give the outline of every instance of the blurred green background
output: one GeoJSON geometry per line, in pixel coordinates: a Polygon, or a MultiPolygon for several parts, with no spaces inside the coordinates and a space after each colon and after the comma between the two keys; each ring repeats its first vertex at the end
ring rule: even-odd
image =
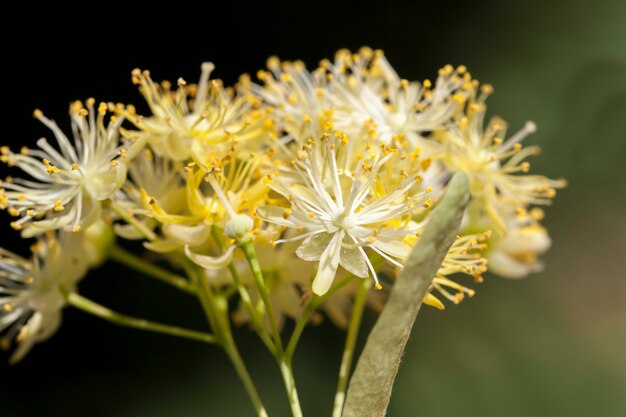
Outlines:
{"type": "MultiPolygon", "coordinates": [[[[569,179],[570,186],[558,194],[544,221],[555,243],[545,258],[546,271],[517,282],[488,276],[474,298],[440,312],[426,307],[420,314],[399,375],[388,416],[484,416],[626,416],[626,20],[626,1],[615,0],[590,2],[532,0],[515,2],[485,1],[455,4],[447,2],[406,2],[306,4],[206,5],[200,8],[175,3],[172,10],[149,6],[106,7],[77,19],[63,16],[79,10],[59,10],[55,4],[37,10],[11,1],[3,13],[1,46],[5,62],[2,69],[3,143],[30,144],[46,132],[29,117],[36,106],[63,122],[68,101],[92,95],[110,100],[140,102],[128,75],[135,66],[151,69],[155,78],[197,77],[201,61],[209,59],[218,65],[216,75],[234,82],[238,73],[260,69],[268,55],[277,54],[286,59],[303,58],[310,67],[339,48],[366,45],[384,49],[392,64],[405,79],[434,78],[437,68],[447,63],[465,64],[478,80],[493,83],[496,93],[490,100],[490,113],[505,117],[513,130],[534,119],[540,129],[526,141],[543,147],[544,153],[533,161],[533,172],[569,179]]],[[[13,367],[0,365],[0,416],[249,416],[253,411],[236,376],[221,351],[194,343],[120,329],[70,310],[60,331],[50,341],[35,348],[25,361],[13,367]]],[[[82,286],[84,293],[120,311],[202,328],[201,310],[184,296],[113,265],[93,273],[82,286]]],[[[305,416],[329,416],[344,334],[327,323],[306,332],[294,362],[305,416]]],[[[244,328],[236,334],[272,416],[287,416],[288,411],[279,376],[268,353],[244,328]]],[[[8,246],[16,235],[3,228],[1,246],[8,246]]],[[[376,317],[370,313],[365,324],[370,327],[376,317]]]]}

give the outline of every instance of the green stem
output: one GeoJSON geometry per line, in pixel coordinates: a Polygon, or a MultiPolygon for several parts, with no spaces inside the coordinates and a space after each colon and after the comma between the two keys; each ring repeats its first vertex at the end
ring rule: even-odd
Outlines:
{"type": "Polygon", "coordinates": [[[267,313],[269,324],[274,337],[276,355],[280,357],[283,352],[283,348],[281,336],[274,315],[272,305],[269,298],[269,292],[265,284],[261,267],[258,261],[257,255],[252,241],[248,241],[240,244],[240,246],[245,255],[256,281],[256,283],[267,313]]]}
{"type": "Polygon", "coordinates": [[[230,344],[225,344],[224,348],[244,386],[252,402],[258,416],[261,417],[269,417],[253,381],[234,342],[230,344]]]}
{"type": "Polygon", "coordinates": [[[140,257],[114,244],[109,250],[109,258],[132,269],[136,270],[188,293],[195,294],[196,290],[195,286],[188,280],[173,273],[159,267],[144,260],[140,257]]]}
{"type": "Polygon", "coordinates": [[[352,274],[341,279],[332,285],[328,292],[322,296],[312,295],[308,301],[296,323],[296,325],[289,340],[285,353],[287,360],[291,361],[296,348],[302,333],[309,321],[312,314],[326,299],[336,291],[344,286],[354,278],[352,274]]]}
{"type": "Polygon", "coordinates": [[[279,361],[279,365],[287,393],[293,417],[301,417],[303,416],[296,387],[295,380],[293,374],[291,363],[288,360],[284,359],[279,361]]]}
{"type": "Polygon", "coordinates": [[[233,339],[228,314],[228,301],[223,297],[216,296],[204,276],[204,271],[187,261],[183,261],[185,268],[190,276],[196,284],[198,289],[198,297],[204,310],[210,324],[217,336],[219,345],[224,349],[242,382],[255,409],[258,417],[268,417],[268,416],[259,394],[241,356],[233,339]]]}
{"type": "Polygon", "coordinates": [[[358,336],[365,305],[367,294],[371,286],[371,280],[367,279],[362,279],[359,284],[355,299],[347,332],[346,340],[339,373],[338,383],[335,396],[333,412],[332,417],[341,417],[344,403],[348,379],[352,365],[356,343],[358,336]]]}
{"type": "Polygon", "coordinates": [[[210,334],[169,325],[153,322],[146,320],[125,315],[111,310],[84,297],[76,293],[71,293],[66,295],[66,300],[68,304],[87,313],[122,326],[158,333],[205,342],[205,343],[216,344],[217,342],[214,336],[210,334]]]}
{"type": "MultiPolygon", "coordinates": [[[[234,264],[231,262],[228,267],[234,282],[235,282],[235,286],[243,304],[250,317],[250,319],[255,331],[272,354],[276,355],[276,349],[274,343],[271,339],[262,323],[262,319],[259,315],[258,311],[254,306],[250,295],[242,281],[234,264]]],[[[215,227],[213,226],[211,231],[214,239],[221,250],[223,247],[220,236],[215,227]]]]}

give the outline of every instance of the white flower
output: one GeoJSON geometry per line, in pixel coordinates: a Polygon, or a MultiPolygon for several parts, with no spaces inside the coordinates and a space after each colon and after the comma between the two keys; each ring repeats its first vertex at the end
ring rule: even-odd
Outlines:
{"type": "Polygon", "coordinates": [[[277,57],[270,57],[267,62],[268,71],[258,71],[257,77],[264,83],[263,87],[252,83],[250,90],[272,108],[272,117],[277,123],[277,127],[288,134],[288,139],[305,140],[310,137],[319,137],[325,130],[323,125],[332,118],[331,104],[327,98],[328,94],[326,68],[320,67],[312,72],[308,71],[302,61],[289,62],[289,61],[280,62],[277,57]]]}
{"type": "Polygon", "coordinates": [[[4,333],[1,344],[8,349],[15,340],[15,350],[10,360],[13,363],[20,361],[36,343],[46,340],[57,330],[61,320],[61,311],[65,304],[64,293],[73,292],[77,283],[87,271],[87,259],[82,250],[82,238],[80,234],[64,235],[62,242],[55,239],[38,242],[33,258],[28,260],[0,248],[0,333],[4,333]]]}
{"type": "Polygon", "coordinates": [[[397,266],[401,266],[394,258],[405,259],[411,247],[403,242],[404,237],[414,232],[406,229],[410,216],[420,207],[419,202],[423,200],[423,192],[414,192],[419,178],[411,177],[392,184],[384,184],[378,181],[378,172],[396,154],[395,150],[381,146],[373,155],[365,148],[353,172],[344,165],[340,169],[336,161],[345,159],[344,153],[353,154],[354,150],[345,135],[324,135],[319,142],[311,141],[298,152],[298,160],[293,161],[293,171],[291,176],[275,176],[268,186],[291,202],[291,208],[268,206],[257,209],[258,216],[270,223],[306,231],[297,237],[275,241],[278,243],[305,239],[296,252],[301,259],[320,262],[313,284],[313,291],[317,294],[325,294],[334,280],[339,265],[356,276],[366,277],[371,273],[378,285],[376,272],[364,249],[369,248],[378,255],[397,266]]]}
{"type": "Polygon", "coordinates": [[[101,102],[96,115],[94,109],[94,99],[88,99],[86,109],[78,101],[71,104],[70,111],[74,141],[73,145],[55,122],[47,119],[39,110],[33,114],[54,133],[58,146],[58,151],[43,138],[37,142],[39,149],[32,150],[24,147],[19,154],[13,153],[7,147],[2,148],[2,161],[19,168],[29,175],[30,179],[14,178],[0,182],[0,207],[7,207],[10,215],[21,218],[11,223],[13,227],[22,231],[24,237],[31,237],[49,230],[64,229],[77,231],[100,218],[101,201],[108,198],[121,187],[126,177],[126,166],[123,158],[118,158],[123,151],[118,142],[118,129],[123,119],[112,116],[109,124],[105,128],[104,119],[108,107],[101,102]]]}
{"type": "Polygon", "coordinates": [[[141,131],[124,131],[127,137],[143,142],[149,143],[157,154],[179,162],[191,158],[199,164],[205,164],[207,155],[221,145],[231,146],[236,141],[246,142],[266,136],[272,129],[271,123],[267,124],[264,112],[257,109],[259,99],[252,98],[247,92],[249,80],[243,76],[237,94],[230,88],[225,88],[220,80],[209,80],[214,67],[213,63],[205,62],[202,66],[202,71],[198,85],[189,85],[180,77],[178,81],[178,89],[172,92],[170,82],[163,81],[160,85],[153,82],[148,71],[133,70],[132,81],[140,86],[140,90],[151,110],[153,116],[141,117],[136,115],[134,107],[128,106],[126,112],[128,119],[141,131]]]}
{"type": "Polygon", "coordinates": [[[535,146],[523,148],[521,143],[524,138],[535,131],[537,126],[532,122],[527,122],[523,128],[505,141],[507,125],[505,121],[495,117],[483,128],[486,106],[484,102],[491,90],[491,86],[483,86],[481,96],[472,96],[467,105],[466,114],[461,117],[455,127],[437,133],[438,139],[445,149],[440,158],[451,172],[464,171],[469,175],[474,207],[478,207],[489,218],[495,229],[501,235],[506,234],[505,214],[516,208],[525,208],[532,204],[550,204],[556,193],[556,188],[563,188],[567,182],[561,179],[553,180],[540,175],[522,175],[529,171],[531,165],[524,160],[529,156],[539,154],[539,148],[535,146]]]}
{"type": "Polygon", "coordinates": [[[358,54],[352,54],[347,50],[338,51],[333,64],[325,63],[332,78],[329,87],[329,99],[335,109],[335,123],[337,128],[353,135],[359,132],[371,134],[384,144],[407,140],[414,147],[419,146],[425,149],[434,143],[423,140],[431,131],[443,129],[462,108],[467,89],[471,87],[471,76],[462,65],[455,70],[450,64],[441,69],[434,85],[429,79],[421,83],[401,79],[380,50],[374,51],[368,48],[361,48],[358,54]]]}

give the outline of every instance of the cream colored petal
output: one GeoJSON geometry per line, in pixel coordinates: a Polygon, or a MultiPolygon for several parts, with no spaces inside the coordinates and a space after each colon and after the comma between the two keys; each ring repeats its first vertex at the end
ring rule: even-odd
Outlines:
{"type": "Polygon", "coordinates": [[[342,247],[341,250],[340,262],[341,266],[349,272],[353,274],[358,277],[365,278],[369,276],[369,272],[367,264],[360,251],[356,247],[350,248],[342,247]]]}
{"type": "Polygon", "coordinates": [[[115,161],[116,166],[108,166],[96,175],[90,176],[86,186],[90,194],[97,200],[103,200],[109,198],[116,191],[120,189],[126,180],[127,172],[126,164],[120,160],[115,161]]]}
{"type": "Polygon", "coordinates": [[[341,250],[341,243],[343,236],[343,231],[334,235],[330,243],[326,248],[321,255],[317,273],[312,286],[313,292],[318,295],[322,295],[326,293],[332,284],[336,274],[339,263],[341,250]]]}
{"type": "Polygon", "coordinates": [[[272,206],[265,206],[257,209],[257,215],[266,222],[276,224],[287,227],[294,227],[297,225],[295,223],[285,218],[285,213],[287,209],[282,207],[272,206]]]}
{"type": "Polygon", "coordinates": [[[167,224],[163,226],[163,231],[166,236],[189,246],[198,246],[205,242],[210,236],[210,227],[202,223],[197,225],[191,226],[176,224],[167,224]]]}
{"type": "Polygon", "coordinates": [[[154,252],[159,253],[168,253],[177,250],[181,248],[182,244],[175,241],[169,240],[159,240],[151,242],[144,242],[143,246],[147,249],[154,252]]]}
{"type": "Polygon", "coordinates": [[[15,364],[22,360],[32,348],[36,342],[36,334],[40,331],[43,319],[43,315],[39,312],[35,312],[25,325],[19,331],[18,337],[21,341],[18,345],[13,354],[9,360],[9,364],[15,364]]]}
{"type": "Polygon", "coordinates": [[[139,240],[145,238],[144,234],[138,230],[135,226],[131,225],[123,224],[115,224],[113,228],[116,235],[124,239],[131,240],[139,240]]]}
{"type": "Polygon", "coordinates": [[[308,261],[315,261],[319,260],[323,253],[330,243],[334,235],[335,234],[319,233],[305,239],[296,251],[296,255],[301,259],[308,261]]]}
{"type": "Polygon", "coordinates": [[[190,260],[200,266],[206,269],[221,269],[226,267],[232,260],[233,256],[236,246],[234,245],[229,246],[223,254],[216,257],[209,256],[196,254],[191,251],[187,244],[185,247],[185,253],[190,260]]]}
{"type": "Polygon", "coordinates": [[[502,249],[510,253],[523,253],[528,252],[538,254],[543,254],[551,247],[551,240],[544,228],[540,226],[529,226],[514,230],[502,245],[502,249]]]}
{"type": "Polygon", "coordinates": [[[406,259],[410,253],[411,247],[405,243],[399,240],[389,241],[385,241],[377,239],[370,245],[389,255],[395,258],[402,260],[406,259]]]}
{"type": "Polygon", "coordinates": [[[193,142],[193,138],[184,138],[180,136],[174,132],[170,133],[166,139],[165,146],[167,151],[167,155],[174,161],[184,161],[191,155],[190,146],[193,142]]]}
{"type": "Polygon", "coordinates": [[[505,253],[500,251],[495,251],[488,254],[487,258],[489,262],[489,271],[506,278],[520,279],[525,277],[532,272],[538,272],[544,267],[540,262],[524,263],[517,260],[505,253]]]}

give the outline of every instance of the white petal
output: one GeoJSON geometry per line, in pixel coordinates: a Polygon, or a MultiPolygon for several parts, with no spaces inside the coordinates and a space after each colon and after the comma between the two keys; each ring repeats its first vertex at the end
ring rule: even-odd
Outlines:
{"type": "Polygon", "coordinates": [[[195,263],[200,266],[206,269],[221,269],[226,267],[232,260],[234,252],[237,246],[233,245],[229,246],[223,254],[219,256],[215,257],[208,256],[204,255],[199,255],[194,253],[190,250],[188,244],[185,247],[185,252],[188,258],[195,263]]]}
{"type": "Polygon", "coordinates": [[[309,237],[304,240],[300,246],[296,249],[296,255],[300,258],[306,261],[315,261],[319,260],[321,256],[324,251],[328,246],[331,240],[334,235],[326,233],[319,233],[309,237]]]}
{"type": "Polygon", "coordinates": [[[317,273],[312,286],[313,292],[318,295],[322,295],[326,293],[330,287],[335,277],[339,263],[341,250],[341,243],[343,236],[343,231],[334,235],[330,243],[321,255],[317,273]]]}
{"type": "Polygon", "coordinates": [[[210,236],[210,227],[202,223],[194,226],[189,226],[177,224],[167,224],[163,226],[163,231],[166,236],[189,246],[198,246],[205,242],[210,236]]]}
{"type": "Polygon", "coordinates": [[[341,266],[349,272],[358,277],[365,278],[369,276],[368,266],[360,251],[355,247],[350,248],[342,247],[341,252],[340,262],[341,266]]]}
{"type": "Polygon", "coordinates": [[[530,263],[530,264],[516,260],[504,252],[499,251],[495,251],[488,254],[489,270],[494,273],[506,278],[519,279],[523,278],[532,272],[539,272],[544,266],[539,262],[530,263]]]}
{"type": "Polygon", "coordinates": [[[551,247],[551,240],[546,231],[543,227],[530,226],[512,230],[513,231],[502,245],[503,250],[509,253],[522,253],[529,252],[537,254],[543,254],[551,247]]]}
{"type": "Polygon", "coordinates": [[[407,258],[411,251],[411,247],[405,243],[399,240],[387,241],[377,239],[370,245],[385,253],[392,257],[397,258],[403,260],[407,258]]]}
{"type": "Polygon", "coordinates": [[[115,167],[107,165],[98,172],[89,177],[87,188],[92,196],[97,200],[103,200],[109,198],[116,191],[120,189],[126,180],[127,170],[126,164],[122,161],[118,160],[115,167]]]}
{"type": "Polygon", "coordinates": [[[135,226],[131,225],[123,224],[125,225],[119,224],[114,224],[114,231],[116,235],[124,239],[131,240],[139,240],[145,238],[144,234],[138,230],[135,226]]]}
{"type": "Polygon", "coordinates": [[[291,221],[285,218],[284,215],[286,209],[282,207],[272,206],[265,206],[257,209],[257,215],[266,222],[276,224],[287,227],[295,227],[296,225],[291,221]]]}
{"type": "Polygon", "coordinates": [[[35,344],[37,340],[35,337],[40,330],[43,319],[43,314],[36,312],[21,329],[18,336],[21,340],[12,356],[10,357],[9,362],[11,364],[15,364],[22,360],[35,344]]]}
{"type": "Polygon", "coordinates": [[[155,241],[149,242],[144,242],[143,246],[147,249],[154,252],[159,253],[168,253],[180,249],[181,245],[180,243],[170,240],[159,240],[155,241]]]}

